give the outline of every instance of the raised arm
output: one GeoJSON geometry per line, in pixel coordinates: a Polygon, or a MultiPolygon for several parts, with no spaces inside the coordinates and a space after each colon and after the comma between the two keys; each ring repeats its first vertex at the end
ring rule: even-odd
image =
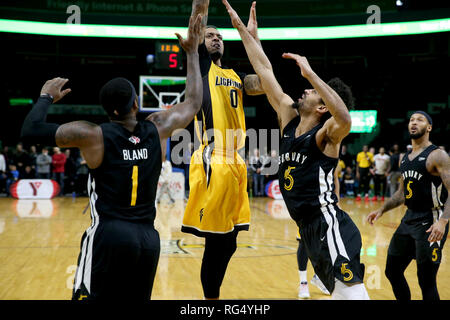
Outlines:
{"type": "Polygon", "coordinates": [[[296,111],[291,107],[294,102],[289,96],[284,93],[275,76],[270,62],[259,43],[252,35],[227,0],[222,0],[230,16],[233,26],[238,30],[247,53],[249,60],[260,80],[262,88],[268,99],[271,105],[277,113],[280,123],[280,129],[284,128],[292,119],[298,115],[296,111]]]}
{"type": "Polygon", "coordinates": [[[200,45],[204,42],[204,38],[205,30],[207,25],[208,15],[209,0],[193,0],[192,7],[191,17],[198,17],[196,16],[200,15],[203,17],[201,22],[200,31],[201,38],[199,42],[200,45]]]}
{"type": "Polygon", "coordinates": [[[183,39],[179,34],[176,34],[179,40],[180,44],[187,53],[187,74],[185,100],[168,110],[151,114],[146,120],[152,121],[156,126],[162,141],[169,138],[176,129],[185,128],[193,119],[195,115],[199,112],[202,102],[203,90],[199,64],[198,47],[201,36],[201,27],[202,17],[199,15],[195,17],[191,16],[190,19],[187,39],[183,39]]]}
{"type": "Polygon", "coordinates": [[[52,123],[48,123],[46,119],[49,107],[54,103],[58,101],[71,91],[71,89],[62,89],[69,79],[55,78],[46,82],[41,90],[41,95],[32,109],[26,117],[22,126],[21,136],[28,141],[53,145],[60,147],[77,147],[85,155],[89,168],[95,168],[99,166],[103,158],[103,137],[100,127],[95,124],[85,121],[76,121],[60,125],[52,123]]]}
{"type": "MultiPolygon", "coordinates": [[[[247,95],[255,96],[265,94],[265,93],[260,80],[257,74],[248,74],[244,79],[244,88],[247,95]]],[[[251,7],[249,16],[249,20],[247,24],[247,29],[251,35],[262,49],[262,45],[258,33],[258,28],[256,14],[256,1],[254,1],[251,7]]]]}
{"type": "Polygon", "coordinates": [[[351,119],[349,111],[346,105],[339,95],[314,72],[310,66],[306,58],[297,54],[286,53],[283,54],[283,58],[294,60],[301,70],[302,76],[307,79],[321,97],[332,117],[325,123],[323,129],[325,132],[328,139],[333,143],[340,143],[345,136],[347,136],[351,128],[351,119]]]}

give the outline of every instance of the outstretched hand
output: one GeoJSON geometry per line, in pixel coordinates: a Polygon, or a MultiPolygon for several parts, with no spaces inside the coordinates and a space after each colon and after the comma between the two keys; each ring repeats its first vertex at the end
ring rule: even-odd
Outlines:
{"type": "Polygon", "coordinates": [[[230,16],[232,24],[234,28],[239,29],[244,27],[244,25],[242,21],[237,13],[231,6],[228,2],[227,0],[222,0],[222,2],[225,6],[227,11],[230,16]]]}
{"type": "Polygon", "coordinates": [[[294,60],[299,67],[300,67],[302,76],[306,78],[307,77],[313,74],[313,71],[309,64],[309,63],[306,57],[291,53],[285,53],[281,56],[286,59],[290,59],[294,60]]]}
{"type": "Polygon", "coordinates": [[[57,102],[70,92],[72,92],[70,88],[63,90],[61,89],[65,86],[64,85],[70,80],[63,78],[58,77],[47,81],[44,85],[41,90],[41,95],[46,94],[50,94],[53,98],[53,103],[57,102]]]}
{"type": "Polygon", "coordinates": [[[193,16],[190,17],[188,31],[187,39],[184,39],[180,34],[176,33],[175,34],[177,37],[182,48],[188,53],[196,52],[198,50],[198,46],[202,38],[201,29],[201,23],[202,17],[200,14],[195,17],[193,16]]]}
{"type": "Polygon", "coordinates": [[[250,11],[248,25],[247,23],[247,28],[250,34],[256,39],[258,38],[258,27],[256,15],[256,1],[253,1],[250,11]]]}

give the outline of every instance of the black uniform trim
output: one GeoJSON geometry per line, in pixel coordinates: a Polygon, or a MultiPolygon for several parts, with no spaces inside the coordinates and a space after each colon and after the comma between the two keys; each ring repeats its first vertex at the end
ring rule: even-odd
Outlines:
{"type": "Polygon", "coordinates": [[[190,233],[196,236],[200,237],[204,237],[214,235],[220,236],[229,234],[233,232],[242,231],[248,231],[249,229],[249,224],[242,224],[240,225],[234,225],[234,228],[228,232],[221,233],[201,231],[193,227],[185,226],[181,226],[181,231],[186,233],[190,233]]]}

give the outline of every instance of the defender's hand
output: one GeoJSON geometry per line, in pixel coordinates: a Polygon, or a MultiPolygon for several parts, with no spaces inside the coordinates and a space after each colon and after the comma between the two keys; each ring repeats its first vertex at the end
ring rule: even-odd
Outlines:
{"type": "Polygon", "coordinates": [[[242,21],[237,13],[231,6],[228,2],[227,0],[222,0],[222,3],[225,5],[226,9],[230,16],[233,27],[237,29],[240,29],[244,27],[244,25],[242,21]]]}
{"type": "Polygon", "coordinates": [[[187,39],[184,39],[180,34],[176,33],[175,34],[177,37],[182,48],[188,53],[197,52],[199,43],[202,38],[201,31],[201,23],[202,17],[200,14],[195,17],[191,16],[189,22],[188,32],[187,39]]]}
{"type": "Polygon", "coordinates": [[[302,76],[306,78],[313,74],[314,73],[311,67],[310,66],[308,61],[306,57],[291,53],[285,53],[281,56],[286,59],[290,59],[294,60],[299,67],[300,67],[302,76]]]}
{"type": "Polygon", "coordinates": [[[254,39],[257,39],[258,37],[258,26],[256,16],[256,2],[255,0],[252,4],[250,11],[248,24],[247,25],[247,29],[254,39]]]}
{"type": "Polygon", "coordinates": [[[44,85],[41,90],[41,95],[44,94],[48,94],[52,96],[53,98],[53,103],[57,102],[70,92],[71,92],[71,89],[68,89],[62,90],[62,87],[70,80],[63,78],[59,78],[59,77],[47,81],[44,85]]]}

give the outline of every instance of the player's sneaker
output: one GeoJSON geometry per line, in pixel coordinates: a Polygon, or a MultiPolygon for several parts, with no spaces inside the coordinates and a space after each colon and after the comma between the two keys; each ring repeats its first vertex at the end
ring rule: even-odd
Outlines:
{"type": "Polygon", "coordinates": [[[354,199],[357,201],[361,201],[361,196],[360,195],[356,195],[358,196],[354,199]]]}
{"type": "Polygon", "coordinates": [[[307,282],[301,282],[299,287],[298,296],[299,298],[304,299],[310,298],[309,290],[307,282]]]}
{"type": "Polygon", "coordinates": [[[381,201],[385,201],[385,197],[383,195],[381,198],[381,201]]]}
{"type": "Polygon", "coordinates": [[[330,295],[329,291],[326,288],[322,282],[316,274],[315,274],[311,280],[311,284],[315,285],[315,286],[325,294],[330,295]]]}
{"type": "Polygon", "coordinates": [[[377,196],[373,196],[371,200],[373,201],[377,201],[378,200],[377,196]]]}

